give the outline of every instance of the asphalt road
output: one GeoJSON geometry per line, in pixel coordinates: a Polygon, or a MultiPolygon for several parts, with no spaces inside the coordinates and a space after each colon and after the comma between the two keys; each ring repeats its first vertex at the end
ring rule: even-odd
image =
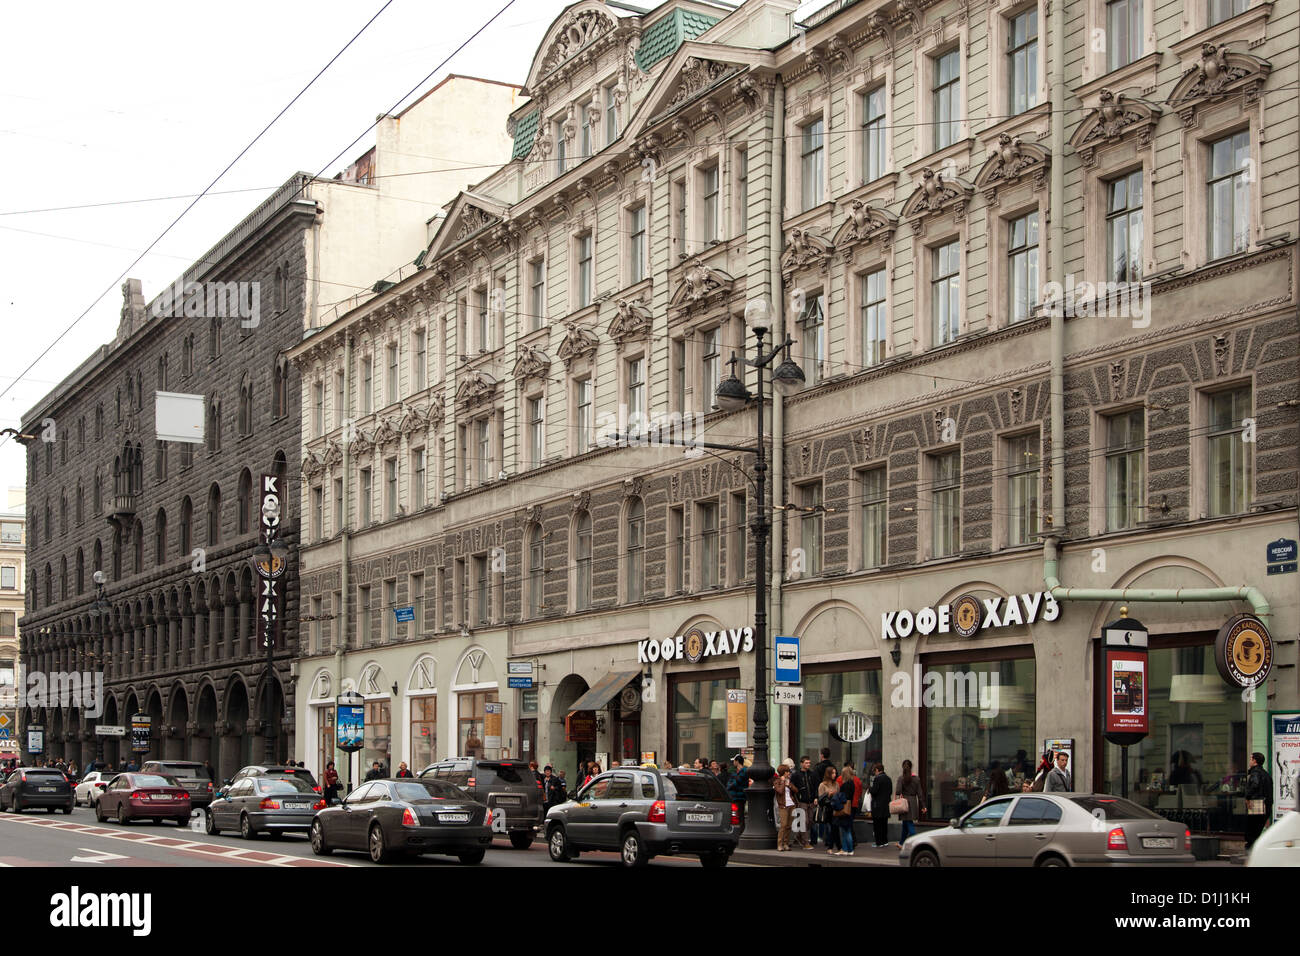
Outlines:
{"type": "MultiPolygon", "coordinates": [[[[198,811],[187,829],[170,823],[139,822],[124,826],[114,823],[97,823],[92,809],[77,807],[71,815],[32,810],[19,814],[0,812],[0,866],[102,867],[107,866],[164,867],[249,866],[336,868],[377,866],[362,852],[337,851],[330,857],[315,857],[305,835],[287,834],[278,838],[262,836],[248,842],[237,836],[204,834],[198,811]]],[[[497,840],[480,866],[499,867],[611,868],[621,866],[615,852],[586,852],[574,863],[557,864],[550,861],[544,841],[538,840],[526,851],[514,850],[505,838],[497,840]]],[[[455,858],[428,856],[386,866],[459,867],[455,858]]],[[[672,858],[662,857],[649,862],[650,867],[701,866],[695,857],[672,858]]]]}

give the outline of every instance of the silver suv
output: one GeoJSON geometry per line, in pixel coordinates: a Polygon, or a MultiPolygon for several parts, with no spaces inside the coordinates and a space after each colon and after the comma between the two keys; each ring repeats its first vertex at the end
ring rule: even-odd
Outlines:
{"type": "Polygon", "coordinates": [[[698,854],[703,867],[724,867],[737,846],[740,830],[738,809],[712,773],[686,770],[661,771],[649,768],[622,768],[597,776],[571,800],[548,811],[544,828],[551,859],[559,863],[575,859],[582,850],[618,850],[625,867],[641,867],[656,855],[698,854]]]}

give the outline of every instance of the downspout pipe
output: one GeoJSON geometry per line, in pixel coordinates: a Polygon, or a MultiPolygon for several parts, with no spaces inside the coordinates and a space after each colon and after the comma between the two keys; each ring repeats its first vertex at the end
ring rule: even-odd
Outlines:
{"type": "MultiPolygon", "coordinates": [[[[784,341],[788,325],[785,310],[785,294],[780,263],[782,252],[785,190],[784,165],[786,142],[783,134],[785,113],[785,88],[783,78],[777,75],[773,91],[773,108],[772,199],[769,220],[769,283],[774,299],[773,304],[779,316],[780,328],[772,342],[784,341]]],[[[772,386],[772,454],[772,501],[776,502],[778,494],[784,496],[784,455],[785,445],[783,396],[772,386]]],[[[769,564],[771,573],[769,611],[770,635],[784,634],[783,604],[783,588],[786,562],[774,555],[769,564]]],[[[786,752],[786,728],[782,719],[785,715],[774,699],[765,697],[769,711],[769,728],[777,728],[770,748],[773,757],[786,752]]],[[[777,533],[768,540],[778,542],[780,555],[788,554],[786,512],[783,508],[777,533]]],[[[775,646],[774,641],[768,641],[768,651],[775,646]]],[[[757,502],[756,507],[766,507],[766,502],[757,502]]],[[[766,695],[766,688],[759,688],[758,693],[766,695]]]]}
{"type": "MultiPolygon", "coordinates": [[[[342,692],[347,634],[349,599],[350,534],[345,519],[341,535],[341,577],[340,606],[336,615],[337,627],[333,628],[335,685],[338,693],[342,692]]],[[[344,417],[344,440],[342,444],[342,464],[343,512],[346,517],[350,513],[347,505],[350,481],[350,443],[347,431],[351,426],[350,414],[344,417]]],[[[344,365],[344,384],[343,395],[345,407],[351,411],[351,389],[353,336],[345,332],[344,365]]],[[[349,787],[354,783],[352,771],[352,754],[347,754],[347,776],[349,787]]]]}
{"type": "MultiPolygon", "coordinates": [[[[1049,268],[1049,277],[1064,284],[1065,257],[1064,202],[1064,104],[1065,92],[1064,69],[1064,3],[1052,3],[1050,14],[1051,44],[1051,134],[1049,268]]],[[[1065,529],[1064,408],[1064,302],[1055,302],[1051,306],[1049,335],[1051,357],[1050,378],[1051,502],[1051,529],[1054,534],[1063,534],[1065,529]]]]}

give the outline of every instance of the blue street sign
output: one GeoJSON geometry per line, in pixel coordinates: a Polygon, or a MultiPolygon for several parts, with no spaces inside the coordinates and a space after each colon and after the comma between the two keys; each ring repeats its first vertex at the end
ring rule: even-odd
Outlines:
{"type": "Polygon", "coordinates": [[[775,654],[774,681],[780,683],[799,684],[801,680],[800,651],[800,638],[796,636],[776,636],[774,640],[775,654]]]}
{"type": "Polygon", "coordinates": [[[1269,543],[1266,547],[1266,563],[1296,562],[1300,552],[1296,540],[1281,538],[1276,541],[1269,543]]]}
{"type": "Polygon", "coordinates": [[[508,677],[508,687],[514,689],[532,689],[534,686],[534,679],[531,677],[508,677]]]}
{"type": "Polygon", "coordinates": [[[414,606],[405,606],[394,608],[396,622],[414,622],[415,618],[414,610],[414,606]]]}

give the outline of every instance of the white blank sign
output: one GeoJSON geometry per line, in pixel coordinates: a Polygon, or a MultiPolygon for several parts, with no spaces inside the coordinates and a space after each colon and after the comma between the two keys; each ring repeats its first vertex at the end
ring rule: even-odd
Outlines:
{"type": "Polygon", "coordinates": [[[204,396],[200,395],[157,391],[156,395],[155,418],[157,440],[199,444],[204,443],[204,396]]]}

